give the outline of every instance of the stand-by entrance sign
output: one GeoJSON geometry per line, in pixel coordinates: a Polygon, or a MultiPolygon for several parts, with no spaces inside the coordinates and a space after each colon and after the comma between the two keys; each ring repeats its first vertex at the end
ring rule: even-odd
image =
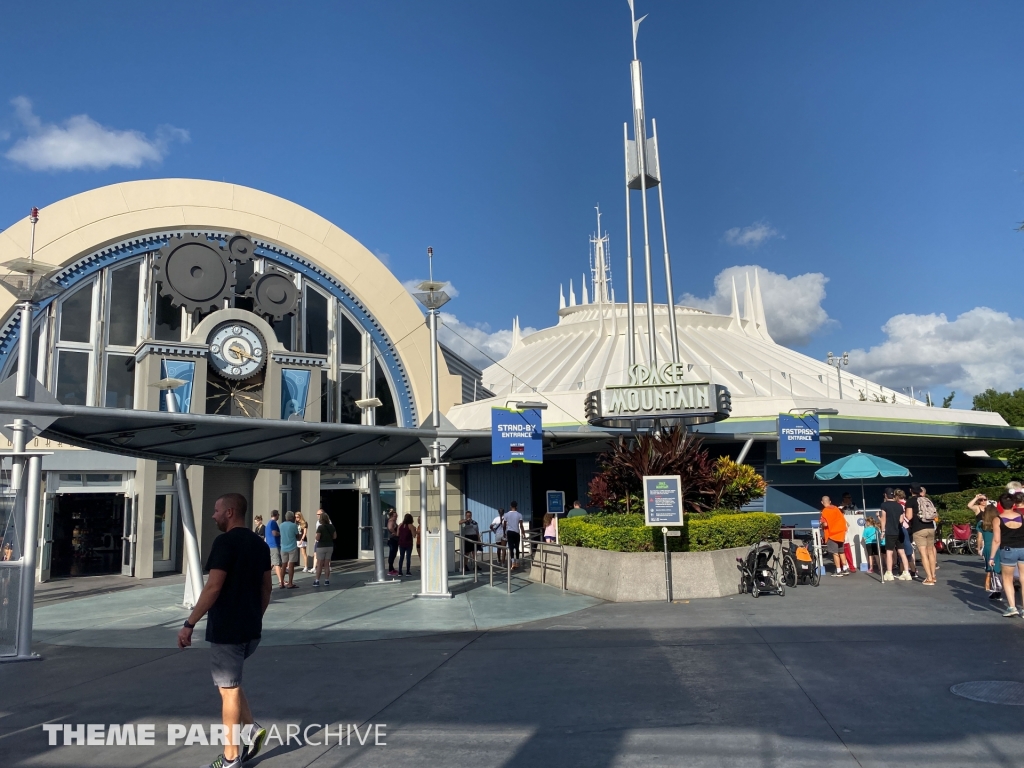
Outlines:
{"type": "Polygon", "coordinates": [[[540,409],[531,409],[519,410],[503,408],[492,408],[492,464],[507,464],[517,460],[526,463],[543,463],[543,443],[542,417],[540,409]]]}
{"type": "Polygon", "coordinates": [[[680,526],[684,524],[681,491],[681,478],[677,475],[671,476],[643,476],[645,515],[645,522],[647,526],[680,526]]]}
{"type": "Polygon", "coordinates": [[[779,459],[782,464],[804,463],[813,464],[821,464],[819,419],[816,414],[810,414],[799,416],[788,414],[780,414],[778,418],[779,448],[779,459]]]}
{"type": "Polygon", "coordinates": [[[565,510],[565,493],[562,491],[556,491],[548,490],[546,493],[546,502],[547,512],[553,514],[564,514],[565,510]]]}

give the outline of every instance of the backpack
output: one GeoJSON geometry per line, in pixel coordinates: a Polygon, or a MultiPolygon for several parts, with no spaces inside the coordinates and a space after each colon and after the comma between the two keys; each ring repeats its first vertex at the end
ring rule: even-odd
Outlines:
{"type": "Polygon", "coordinates": [[[916,503],[918,516],[923,522],[933,522],[937,516],[937,511],[933,502],[928,497],[917,497],[916,503]]]}

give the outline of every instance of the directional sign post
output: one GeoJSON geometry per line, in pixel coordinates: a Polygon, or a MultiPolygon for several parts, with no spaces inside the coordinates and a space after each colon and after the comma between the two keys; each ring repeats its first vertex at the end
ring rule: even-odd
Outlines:
{"type": "Polygon", "coordinates": [[[669,531],[668,526],[684,526],[684,515],[682,506],[681,477],[677,475],[670,476],[643,476],[645,514],[645,524],[650,527],[660,526],[663,536],[663,544],[665,564],[666,594],[666,602],[672,602],[670,555],[667,540],[669,536],[680,536],[680,531],[669,531]]]}

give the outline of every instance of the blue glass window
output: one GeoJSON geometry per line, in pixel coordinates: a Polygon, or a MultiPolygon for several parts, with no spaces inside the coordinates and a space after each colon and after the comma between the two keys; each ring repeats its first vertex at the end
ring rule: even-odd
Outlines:
{"type": "Polygon", "coordinates": [[[281,369],[281,419],[286,420],[296,413],[300,419],[304,419],[305,410],[311,378],[311,371],[299,369],[281,369]]]}
{"type": "MultiPolygon", "coordinates": [[[[174,390],[177,401],[179,412],[190,413],[190,408],[195,369],[195,362],[190,361],[168,360],[161,360],[161,378],[173,378],[182,380],[186,383],[174,390]]],[[[160,401],[160,411],[167,411],[166,405],[165,390],[161,390],[160,401]]]]}

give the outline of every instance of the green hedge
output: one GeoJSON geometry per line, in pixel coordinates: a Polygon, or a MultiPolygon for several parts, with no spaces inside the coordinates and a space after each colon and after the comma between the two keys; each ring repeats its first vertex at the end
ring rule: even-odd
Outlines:
{"type": "Polygon", "coordinates": [[[707,520],[693,520],[688,523],[689,551],[708,551],[753,545],[763,539],[778,540],[781,526],[781,519],[778,515],[767,513],[743,513],[731,515],[719,515],[707,520]]]}
{"type": "MultiPolygon", "coordinates": [[[[781,520],[777,515],[764,513],[736,513],[732,510],[722,514],[705,513],[687,517],[687,524],[681,529],[682,536],[668,539],[670,551],[706,551],[752,545],[763,538],[778,539],[781,520]]],[[[560,541],[566,545],[625,552],[642,552],[663,551],[663,536],[658,528],[645,526],[643,515],[597,514],[559,520],[560,541]]]]}

